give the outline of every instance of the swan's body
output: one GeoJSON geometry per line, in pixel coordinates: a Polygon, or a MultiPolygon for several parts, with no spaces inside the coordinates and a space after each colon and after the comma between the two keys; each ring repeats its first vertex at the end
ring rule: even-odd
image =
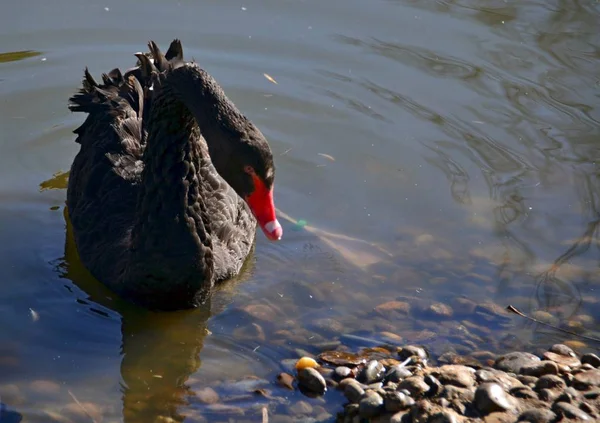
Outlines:
{"type": "Polygon", "coordinates": [[[256,217],[268,238],[279,239],[282,231],[275,217],[272,196],[274,169],[271,151],[261,132],[229,101],[214,79],[196,65],[183,62],[181,44],[175,39],[165,56],[150,42],[152,59],[139,53],[140,65],[122,75],[118,68],[103,77],[103,84],[96,83],[87,71],[82,88],[71,100],[70,110],[89,113],[84,124],[75,131],[81,148],[72,165],[68,184],[67,204],[79,254],[84,264],[96,278],[127,299],[149,308],[174,309],[193,307],[204,300],[215,283],[238,273],[254,242],[256,230],[256,217]]]}

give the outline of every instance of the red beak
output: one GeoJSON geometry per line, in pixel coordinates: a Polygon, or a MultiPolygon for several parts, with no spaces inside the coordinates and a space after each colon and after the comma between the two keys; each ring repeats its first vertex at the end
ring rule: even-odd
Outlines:
{"type": "Polygon", "coordinates": [[[259,225],[268,239],[273,241],[277,241],[281,239],[283,234],[282,228],[276,217],[275,208],[273,198],[273,190],[268,190],[262,180],[257,176],[253,174],[253,179],[255,190],[246,199],[247,202],[259,225]]]}

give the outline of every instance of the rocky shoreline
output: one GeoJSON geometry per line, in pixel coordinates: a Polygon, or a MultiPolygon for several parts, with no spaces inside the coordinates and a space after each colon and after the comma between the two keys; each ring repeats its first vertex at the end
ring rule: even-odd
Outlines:
{"type": "Polygon", "coordinates": [[[340,390],[347,401],[335,420],[339,423],[451,423],[472,422],[501,423],[518,422],[541,423],[576,421],[600,421],[600,357],[591,353],[579,355],[566,345],[556,344],[539,356],[526,352],[513,352],[497,357],[489,356],[463,363],[459,355],[451,364],[430,365],[431,360],[424,348],[416,346],[397,347],[395,351],[388,348],[371,348],[356,354],[340,351],[324,352],[314,359],[305,356],[296,363],[296,374],[281,373],[277,379],[280,385],[290,388],[296,386],[308,396],[325,396],[332,390],[340,390]]]}

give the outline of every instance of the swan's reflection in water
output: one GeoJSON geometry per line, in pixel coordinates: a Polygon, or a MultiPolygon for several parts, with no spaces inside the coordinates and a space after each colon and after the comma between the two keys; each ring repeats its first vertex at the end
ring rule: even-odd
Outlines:
{"type": "Polygon", "coordinates": [[[123,413],[123,420],[128,423],[137,422],[152,422],[160,416],[170,417],[176,421],[183,421],[184,417],[180,412],[180,408],[187,403],[187,399],[192,392],[186,383],[189,377],[201,367],[200,354],[208,331],[207,324],[211,314],[211,306],[217,302],[216,308],[223,309],[227,303],[227,298],[235,292],[235,285],[243,279],[248,270],[248,263],[238,278],[227,283],[224,295],[220,296],[218,301],[208,301],[204,305],[193,310],[170,312],[151,312],[132,305],[118,298],[94,278],[85,268],[79,259],[72,234],[72,228],[65,208],[66,233],[65,252],[61,277],[69,279],[89,296],[90,310],[103,314],[97,304],[120,314],[122,339],[121,350],[122,361],[120,365],[123,413]]]}

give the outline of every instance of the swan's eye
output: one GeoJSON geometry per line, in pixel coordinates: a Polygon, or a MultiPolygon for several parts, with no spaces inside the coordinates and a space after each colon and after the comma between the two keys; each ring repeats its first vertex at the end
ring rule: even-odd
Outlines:
{"type": "Polygon", "coordinates": [[[255,173],[255,171],[253,167],[249,165],[247,165],[244,167],[244,171],[250,175],[254,175],[255,173]]]}

